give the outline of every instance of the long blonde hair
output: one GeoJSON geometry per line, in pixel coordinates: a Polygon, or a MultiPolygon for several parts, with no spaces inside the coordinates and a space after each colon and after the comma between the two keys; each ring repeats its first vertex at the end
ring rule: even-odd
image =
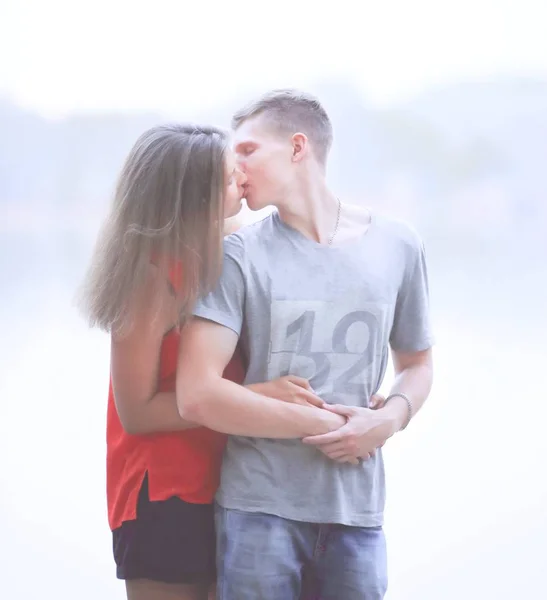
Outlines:
{"type": "Polygon", "coordinates": [[[223,203],[225,185],[225,157],[228,138],[223,131],[212,127],[172,124],[153,127],[139,137],[126,160],[119,177],[110,212],[99,235],[89,269],[80,292],[79,303],[90,325],[115,333],[121,333],[131,326],[133,315],[130,308],[132,300],[145,283],[152,261],[161,270],[167,281],[172,264],[182,264],[182,285],[174,290],[179,301],[181,321],[185,320],[198,297],[213,288],[220,275],[222,256],[223,203]]]}

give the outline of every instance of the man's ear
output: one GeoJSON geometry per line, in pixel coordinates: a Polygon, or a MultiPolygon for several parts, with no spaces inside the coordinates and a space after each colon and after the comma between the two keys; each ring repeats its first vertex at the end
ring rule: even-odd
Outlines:
{"type": "Polygon", "coordinates": [[[291,139],[293,150],[292,158],[293,162],[298,162],[302,160],[307,154],[309,150],[309,142],[307,136],[303,133],[298,132],[294,134],[291,139]]]}

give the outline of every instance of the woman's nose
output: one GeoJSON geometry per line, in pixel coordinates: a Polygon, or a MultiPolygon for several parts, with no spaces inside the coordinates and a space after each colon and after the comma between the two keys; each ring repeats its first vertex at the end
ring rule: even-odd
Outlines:
{"type": "Polygon", "coordinates": [[[238,185],[240,186],[244,186],[247,180],[247,178],[245,174],[240,168],[236,169],[236,180],[238,185]]]}

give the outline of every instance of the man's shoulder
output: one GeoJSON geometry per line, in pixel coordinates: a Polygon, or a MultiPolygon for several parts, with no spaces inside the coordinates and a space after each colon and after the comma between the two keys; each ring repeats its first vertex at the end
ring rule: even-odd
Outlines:
{"type": "Polygon", "coordinates": [[[384,235],[389,237],[394,242],[400,244],[410,250],[417,250],[421,248],[423,243],[422,239],[418,231],[413,224],[405,220],[396,218],[390,215],[380,214],[373,215],[373,222],[375,221],[376,225],[384,235]]]}
{"type": "Polygon", "coordinates": [[[251,249],[256,244],[262,244],[268,239],[269,235],[272,231],[272,220],[273,214],[268,214],[259,220],[242,226],[237,230],[224,238],[224,250],[226,254],[235,258],[240,258],[251,249]]]}
{"type": "Polygon", "coordinates": [[[406,221],[376,210],[367,206],[355,204],[344,204],[344,209],[346,220],[349,220],[356,229],[369,231],[371,226],[379,232],[382,238],[389,240],[389,242],[415,248],[420,246],[421,240],[419,233],[413,225],[406,221]]]}

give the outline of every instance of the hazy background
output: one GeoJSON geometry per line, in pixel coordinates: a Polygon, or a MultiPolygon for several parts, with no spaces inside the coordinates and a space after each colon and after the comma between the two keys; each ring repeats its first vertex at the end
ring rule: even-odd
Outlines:
{"type": "Polygon", "coordinates": [[[299,86],[318,94],[331,114],[336,138],[329,175],[332,187],[345,201],[369,205],[412,222],[425,238],[429,260],[432,301],[437,338],[435,387],[431,399],[411,427],[386,445],[388,480],[387,530],[390,562],[390,600],[541,600],[547,598],[544,568],[547,546],[545,339],[547,335],[547,8],[545,0],[430,2],[426,1],[296,2],[152,2],[143,7],[127,1],[0,0],[0,273],[1,277],[0,412],[0,557],[3,597],[15,600],[38,598],[112,600],[124,597],[122,584],[115,579],[105,507],[105,422],[108,368],[108,338],[86,329],[71,303],[110,198],[116,173],[135,138],[148,126],[167,119],[200,120],[226,126],[232,110],[253,95],[272,87],[299,86]]]}

